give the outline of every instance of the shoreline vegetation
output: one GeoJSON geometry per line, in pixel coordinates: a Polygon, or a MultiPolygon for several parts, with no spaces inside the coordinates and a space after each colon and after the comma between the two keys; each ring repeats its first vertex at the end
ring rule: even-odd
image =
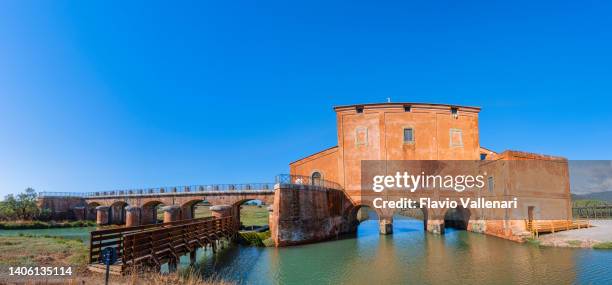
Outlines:
{"type": "MultiPolygon", "coordinates": [[[[49,266],[54,267],[65,266],[72,266],[72,277],[67,277],[61,284],[103,284],[105,275],[91,272],[87,269],[88,248],[81,241],[59,237],[45,236],[22,235],[14,237],[0,236],[0,266],[33,266],[40,267],[49,266]]],[[[223,280],[219,276],[205,279],[192,269],[186,269],[172,274],[150,273],[110,277],[111,284],[187,284],[195,285],[216,284],[234,284],[223,280]]],[[[42,280],[26,284],[47,284],[42,280]]],[[[0,284],[3,281],[0,275],[0,284]]]]}
{"type": "Polygon", "coordinates": [[[26,221],[0,221],[0,230],[35,229],[63,228],[84,227],[95,227],[96,225],[95,221],[88,221],[90,220],[82,221],[45,221],[30,220],[26,221]]]}

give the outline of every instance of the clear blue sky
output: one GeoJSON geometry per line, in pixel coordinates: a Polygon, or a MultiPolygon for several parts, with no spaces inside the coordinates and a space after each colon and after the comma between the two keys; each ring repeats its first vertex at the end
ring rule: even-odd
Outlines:
{"type": "Polygon", "coordinates": [[[481,106],[480,127],[482,145],[496,150],[515,149],[563,156],[573,159],[612,159],[612,119],[612,8],[607,1],[513,1],[506,3],[451,1],[345,1],[268,2],[208,1],[173,3],[88,1],[0,1],[0,196],[32,187],[40,191],[85,191],[186,184],[272,181],[275,174],[288,172],[288,162],[336,144],[334,105],[385,101],[388,96],[394,101],[432,102],[481,106]]]}

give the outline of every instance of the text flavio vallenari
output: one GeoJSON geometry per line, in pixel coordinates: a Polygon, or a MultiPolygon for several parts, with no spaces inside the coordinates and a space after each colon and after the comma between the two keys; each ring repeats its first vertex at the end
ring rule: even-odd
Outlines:
{"type": "MultiPolygon", "coordinates": [[[[427,175],[423,172],[417,175],[413,175],[406,172],[396,172],[395,175],[377,175],[373,177],[372,190],[376,193],[380,193],[387,189],[395,191],[407,190],[412,194],[421,188],[425,191],[433,189],[452,190],[458,192],[462,192],[467,189],[480,190],[485,186],[485,181],[486,173],[475,175],[427,175]]],[[[484,198],[472,198],[464,197],[457,200],[452,200],[448,198],[441,200],[434,200],[428,197],[414,198],[398,198],[391,200],[386,200],[381,197],[373,199],[373,206],[376,208],[392,208],[396,209],[405,208],[456,208],[460,205],[465,208],[483,208],[491,209],[495,208],[502,209],[517,208],[518,201],[516,197],[509,200],[488,200],[484,198]]]]}
{"type": "Polygon", "coordinates": [[[373,199],[373,206],[377,208],[404,209],[408,209],[429,208],[427,209],[444,208],[448,209],[452,208],[456,208],[460,205],[464,208],[470,208],[475,209],[479,208],[488,209],[502,209],[517,208],[518,201],[516,197],[509,200],[488,200],[484,198],[459,198],[459,201],[453,200],[447,198],[443,200],[436,200],[429,198],[420,198],[416,199],[408,198],[402,198],[391,200],[385,200],[381,197],[373,199]]]}

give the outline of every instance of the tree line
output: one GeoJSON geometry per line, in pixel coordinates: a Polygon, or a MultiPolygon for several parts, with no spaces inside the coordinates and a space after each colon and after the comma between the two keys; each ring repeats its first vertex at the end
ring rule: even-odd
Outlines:
{"type": "Polygon", "coordinates": [[[25,191],[16,195],[10,194],[4,197],[4,201],[0,201],[0,220],[10,221],[21,220],[45,220],[49,218],[51,213],[49,209],[40,209],[37,204],[37,194],[35,190],[31,188],[27,188],[25,191]]]}

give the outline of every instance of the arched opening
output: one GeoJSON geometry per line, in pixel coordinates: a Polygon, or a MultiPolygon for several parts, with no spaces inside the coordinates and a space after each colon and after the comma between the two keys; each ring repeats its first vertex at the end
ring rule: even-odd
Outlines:
{"type": "Polygon", "coordinates": [[[321,185],[322,180],[322,176],[320,172],[316,171],[312,173],[311,178],[311,184],[315,186],[317,186],[321,185]]]}
{"type": "Polygon", "coordinates": [[[447,210],[444,216],[444,228],[452,228],[460,230],[467,230],[471,214],[469,210],[461,206],[447,210]]]}
{"type": "Polygon", "coordinates": [[[160,223],[163,222],[163,212],[159,209],[166,205],[160,201],[151,201],[146,203],[142,207],[141,220],[141,224],[143,225],[160,223]]]}
{"type": "Polygon", "coordinates": [[[358,237],[372,236],[373,237],[379,235],[379,214],[372,208],[366,205],[358,205],[351,208],[348,214],[349,224],[350,228],[350,232],[355,234],[358,237]]]}
{"type": "Polygon", "coordinates": [[[181,207],[181,219],[192,219],[199,218],[208,217],[212,216],[212,213],[209,208],[210,208],[211,204],[207,201],[200,199],[195,199],[184,203],[181,207]]]}
{"type": "Polygon", "coordinates": [[[236,209],[236,216],[239,217],[240,226],[240,230],[253,231],[265,231],[269,229],[269,212],[264,202],[260,200],[256,199],[251,199],[247,200],[244,200],[237,203],[234,208],[236,209]]]}
{"type": "Polygon", "coordinates": [[[97,217],[97,212],[96,207],[100,206],[100,204],[96,202],[92,202],[92,203],[87,204],[86,213],[86,219],[89,220],[95,221],[97,217]]]}
{"type": "MultiPolygon", "coordinates": [[[[428,209],[426,208],[412,208],[410,209],[406,208],[401,210],[395,215],[393,216],[400,220],[406,219],[413,220],[412,223],[414,223],[414,220],[420,221],[422,223],[422,227],[424,231],[427,231],[428,215],[428,209]]],[[[394,225],[395,227],[395,222],[394,225]]]]}
{"type": "Polygon", "coordinates": [[[193,218],[198,218],[211,217],[212,215],[210,208],[213,205],[209,202],[204,200],[205,201],[200,201],[196,203],[192,206],[193,208],[193,218]]]}
{"type": "Polygon", "coordinates": [[[110,206],[109,211],[109,224],[122,225],[126,224],[125,223],[126,213],[125,207],[129,205],[126,202],[122,201],[117,201],[110,206]]]}

